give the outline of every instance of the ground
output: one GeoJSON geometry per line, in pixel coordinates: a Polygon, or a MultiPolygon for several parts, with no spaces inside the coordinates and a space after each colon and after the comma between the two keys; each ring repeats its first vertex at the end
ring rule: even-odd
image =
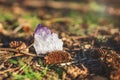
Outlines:
{"type": "Polygon", "coordinates": [[[120,25],[117,25],[115,21],[116,21],[114,17],[105,13],[90,12],[84,12],[76,10],[62,9],[55,9],[47,7],[38,9],[29,7],[24,7],[24,8],[15,4],[11,7],[3,5],[0,5],[0,79],[3,80],[38,80],[60,80],[58,79],[65,80],[119,80],[120,78],[120,32],[119,27],[120,25]],[[60,52],[57,52],[53,53],[52,56],[46,55],[45,56],[52,59],[51,64],[46,64],[45,62],[46,58],[44,58],[44,56],[37,56],[35,50],[33,46],[30,46],[34,41],[33,33],[38,24],[43,24],[53,32],[57,33],[64,43],[63,47],[65,52],[61,51],[60,54],[65,54],[63,55],[55,55],[60,52]],[[64,57],[64,60],[60,60],[59,62],[55,61],[57,57],[64,57]],[[72,57],[69,61],[68,55],[72,57]]]}

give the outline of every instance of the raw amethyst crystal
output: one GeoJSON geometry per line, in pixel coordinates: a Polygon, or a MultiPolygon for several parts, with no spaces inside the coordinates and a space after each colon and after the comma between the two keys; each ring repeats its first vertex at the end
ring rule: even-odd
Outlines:
{"type": "Polygon", "coordinates": [[[46,54],[47,52],[51,52],[57,50],[63,50],[63,43],[61,39],[59,39],[57,34],[55,33],[51,33],[51,31],[46,27],[40,24],[39,24],[36,29],[34,33],[34,45],[33,45],[37,54],[46,54]]]}

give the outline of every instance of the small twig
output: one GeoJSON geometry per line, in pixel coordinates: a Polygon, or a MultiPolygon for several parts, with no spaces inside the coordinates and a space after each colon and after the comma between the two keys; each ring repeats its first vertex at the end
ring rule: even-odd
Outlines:
{"type": "Polygon", "coordinates": [[[0,48],[1,51],[9,51],[18,52],[20,51],[16,49],[6,48],[0,48]]]}
{"type": "Polygon", "coordinates": [[[13,49],[9,48],[0,48],[1,51],[4,51],[2,50],[7,51],[11,51],[19,53],[22,53],[26,55],[35,57],[36,55],[35,54],[27,53],[22,50],[13,49]]]}
{"type": "Polygon", "coordinates": [[[29,53],[23,52],[25,51],[21,51],[19,52],[29,56],[36,57],[37,55],[29,53]]]}
{"type": "Polygon", "coordinates": [[[8,70],[0,71],[0,74],[3,74],[7,72],[9,72],[13,69],[6,69],[8,70]]]}
{"type": "Polygon", "coordinates": [[[0,74],[5,74],[7,72],[12,72],[14,70],[12,69],[6,69],[8,70],[0,71],[0,74]]]}
{"type": "Polygon", "coordinates": [[[11,68],[6,70],[0,71],[0,74],[4,74],[8,72],[12,72],[17,69],[18,69],[18,67],[16,68],[11,68]]]}
{"type": "Polygon", "coordinates": [[[29,45],[29,46],[25,48],[20,50],[20,53],[26,54],[32,56],[36,56],[36,55],[29,53],[24,52],[23,50],[28,49],[33,46],[34,42],[33,43],[29,45]]]}
{"type": "Polygon", "coordinates": [[[71,36],[72,39],[78,39],[89,38],[88,36],[71,36]]]}
{"type": "Polygon", "coordinates": [[[78,62],[79,61],[69,61],[71,62],[61,63],[60,66],[64,66],[74,64],[78,62]]]}
{"type": "Polygon", "coordinates": [[[33,46],[34,42],[33,43],[29,45],[26,49],[28,49],[33,46]]]}
{"type": "Polygon", "coordinates": [[[21,28],[22,30],[22,25],[19,25],[18,27],[14,29],[13,33],[17,33],[21,28]]]}

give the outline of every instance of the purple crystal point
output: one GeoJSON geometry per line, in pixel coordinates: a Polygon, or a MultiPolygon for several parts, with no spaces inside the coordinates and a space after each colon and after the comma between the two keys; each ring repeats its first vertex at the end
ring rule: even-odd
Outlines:
{"type": "Polygon", "coordinates": [[[38,34],[40,35],[44,33],[47,34],[51,34],[51,32],[48,28],[41,24],[38,24],[38,25],[34,33],[35,34],[33,35],[38,34]]]}

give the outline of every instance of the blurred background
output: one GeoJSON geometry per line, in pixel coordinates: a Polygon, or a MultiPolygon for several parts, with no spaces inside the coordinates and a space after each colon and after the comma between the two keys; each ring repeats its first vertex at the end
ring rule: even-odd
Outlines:
{"type": "Polygon", "coordinates": [[[68,32],[75,34],[81,35],[88,34],[95,30],[98,27],[115,27],[119,28],[120,24],[119,22],[120,18],[120,4],[119,6],[120,1],[118,0],[0,0],[0,23],[6,27],[10,26],[12,26],[8,28],[14,28],[20,25],[27,26],[29,26],[33,31],[37,24],[41,23],[53,29],[61,31],[68,32]]]}

